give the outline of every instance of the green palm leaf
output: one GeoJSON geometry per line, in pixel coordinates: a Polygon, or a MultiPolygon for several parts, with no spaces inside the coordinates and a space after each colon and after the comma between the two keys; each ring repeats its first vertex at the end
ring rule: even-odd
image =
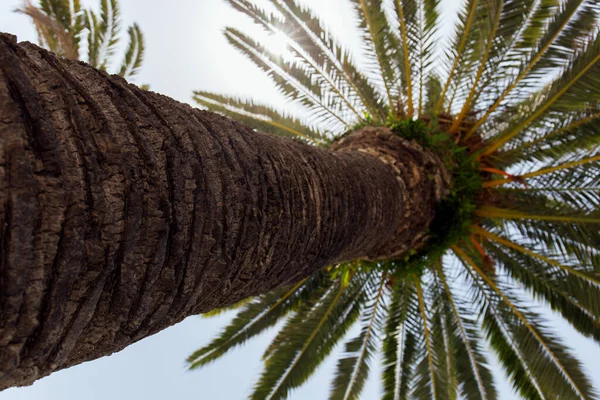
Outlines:
{"type": "Polygon", "coordinates": [[[279,32],[283,32],[294,38],[294,42],[301,48],[305,55],[313,59],[322,71],[330,76],[330,80],[336,82],[338,86],[348,91],[348,96],[351,100],[356,97],[372,117],[384,121],[387,115],[387,105],[383,102],[377,90],[365,75],[357,68],[348,51],[338,44],[325,26],[311,11],[300,6],[293,0],[271,1],[287,19],[281,24],[279,32]]]}
{"type": "Polygon", "coordinates": [[[548,48],[535,64],[529,73],[528,78],[535,79],[542,74],[547,73],[549,69],[560,67],[564,67],[576,54],[587,46],[591,35],[596,29],[600,10],[596,1],[589,1],[571,0],[566,2],[562,6],[562,12],[558,13],[549,25],[546,35],[541,40],[541,49],[548,48]]]}
{"type": "Polygon", "coordinates": [[[584,109],[600,99],[600,93],[593,88],[598,87],[596,81],[600,73],[600,35],[595,35],[590,41],[585,50],[574,60],[569,68],[543,93],[544,103],[531,112],[527,112],[518,123],[503,132],[485,149],[484,154],[489,154],[497,150],[544,114],[551,111],[570,111],[577,108],[584,109]]]}
{"type": "Polygon", "coordinates": [[[208,345],[198,350],[188,357],[187,361],[193,370],[219,358],[230,350],[262,332],[276,323],[302,304],[305,299],[314,297],[330,287],[331,283],[319,273],[306,280],[290,288],[283,288],[256,299],[245,305],[232,322],[208,345]]]}
{"type": "Polygon", "coordinates": [[[502,92],[493,104],[472,128],[468,135],[473,134],[504,101],[523,80],[528,77],[533,69],[544,57],[548,53],[550,49],[557,46],[557,40],[571,22],[582,6],[585,0],[569,0],[562,4],[562,7],[556,4],[555,0],[543,1],[538,4],[538,10],[530,21],[525,31],[521,48],[526,53],[525,62],[520,65],[518,74],[502,92]],[[551,20],[546,24],[548,19],[551,20]]]}
{"type": "Polygon", "coordinates": [[[598,319],[598,288],[577,277],[550,270],[541,262],[518,251],[507,250],[497,246],[488,244],[486,247],[495,260],[505,268],[510,276],[522,283],[526,288],[530,290],[537,299],[545,301],[554,309],[560,312],[567,321],[577,330],[585,336],[590,337],[598,341],[600,340],[600,319],[598,319]]]}
{"type": "MultiPolygon", "coordinates": [[[[83,9],[79,0],[40,0],[38,7],[25,0],[25,6],[16,10],[31,17],[37,30],[40,45],[62,56],[73,59],[80,59],[80,41],[87,37],[87,55],[82,59],[94,67],[103,70],[107,70],[114,58],[120,38],[121,25],[119,4],[117,0],[100,0],[100,12],[98,13],[90,9],[83,9]]],[[[145,48],[143,34],[138,24],[134,24],[128,28],[129,42],[118,75],[127,78],[137,75],[143,62],[145,48]]]]}
{"type": "Polygon", "coordinates": [[[438,372],[439,362],[439,354],[436,354],[433,343],[431,323],[428,313],[429,311],[426,306],[421,284],[419,281],[415,281],[415,285],[418,301],[421,325],[421,329],[423,333],[423,355],[420,363],[417,365],[415,378],[412,393],[415,398],[422,399],[426,399],[430,398],[437,399],[444,393],[440,390],[439,374],[438,372]]]}
{"type": "Polygon", "coordinates": [[[265,355],[265,368],[259,380],[251,397],[253,399],[280,399],[286,397],[289,390],[299,386],[307,380],[319,364],[331,351],[335,345],[344,335],[359,316],[364,294],[362,290],[368,280],[367,276],[360,274],[352,279],[348,287],[342,285],[339,281],[319,299],[315,302],[307,301],[296,314],[279,333],[265,355]]]}
{"type": "Polygon", "coordinates": [[[513,148],[502,154],[502,158],[509,160],[513,163],[524,161],[545,161],[549,159],[557,159],[566,155],[577,152],[578,150],[589,151],[597,147],[600,142],[600,125],[597,119],[600,115],[599,110],[586,110],[567,117],[557,118],[551,121],[546,121],[548,128],[540,130],[540,134],[536,135],[531,134],[531,138],[524,140],[513,148]]]}
{"type": "Polygon", "coordinates": [[[467,114],[473,110],[473,105],[477,103],[492,100],[481,97],[492,87],[500,89],[501,85],[505,82],[505,74],[500,72],[501,68],[505,70],[516,66],[520,59],[517,49],[517,41],[523,34],[524,26],[527,21],[531,20],[536,9],[534,0],[501,0],[486,3],[487,17],[489,21],[480,28],[481,34],[485,36],[485,42],[481,57],[478,61],[479,66],[469,82],[470,89],[463,102],[462,108],[457,116],[451,129],[455,132],[467,114]]]}
{"type": "Polygon", "coordinates": [[[100,0],[100,15],[98,28],[95,32],[96,36],[95,40],[96,44],[99,48],[99,64],[93,66],[97,66],[99,69],[106,70],[110,59],[114,54],[116,50],[116,46],[119,40],[118,35],[120,29],[119,24],[119,17],[120,11],[116,0],[100,0]]]}
{"type": "Polygon", "coordinates": [[[229,42],[272,78],[277,87],[287,98],[298,102],[312,110],[312,116],[315,120],[334,127],[340,125],[347,127],[349,123],[342,118],[336,110],[337,106],[331,98],[323,100],[321,86],[313,81],[311,75],[303,68],[271,52],[259,43],[251,39],[239,31],[232,28],[227,28],[225,34],[229,42]]]}
{"type": "Polygon", "coordinates": [[[461,395],[468,399],[496,399],[497,395],[495,386],[491,372],[486,362],[481,338],[478,334],[478,325],[475,319],[469,317],[469,309],[464,301],[457,302],[447,282],[441,263],[436,269],[444,291],[442,295],[445,301],[448,317],[448,330],[456,359],[457,378],[461,386],[461,395]]]}
{"type": "Polygon", "coordinates": [[[383,9],[382,0],[350,0],[354,6],[359,22],[359,30],[365,45],[364,50],[369,61],[369,69],[372,74],[377,77],[384,86],[387,97],[390,110],[394,110],[394,101],[398,96],[394,83],[397,81],[397,74],[394,65],[394,60],[391,55],[395,52],[394,47],[395,43],[391,34],[389,25],[383,9]]]}
{"type": "Polygon", "coordinates": [[[321,144],[325,143],[324,135],[303,123],[295,118],[289,117],[271,107],[260,104],[250,100],[244,100],[232,97],[214,94],[207,92],[196,91],[194,94],[194,99],[197,103],[220,113],[236,119],[257,130],[282,136],[293,137],[312,143],[321,144]]]}
{"type": "Polygon", "coordinates": [[[134,24],[132,27],[128,28],[129,42],[121,67],[118,73],[121,77],[128,77],[136,75],[138,73],[142,63],[143,62],[145,47],[143,35],[138,25],[134,24]]]}
{"type": "Polygon", "coordinates": [[[464,3],[463,9],[460,13],[459,22],[455,29],[456,36],[452,45],[448,52],[445,64],[447,71],[447,78],[444,84],[436,109],[436,114],[442,111],[445,103],[447,111],[451,109],[454,98],[461,87],[465,78],[473,68],[481,42],[481,38],[478,32],[480,28],[478,25],[485,24],[484,16],[487,10],[483,0],[470,0],[464,3]],[[448,96],[452,89],[455,94],[448,96]]]}
{"type": "Polygon", "coordinates": [[[384,302],[385,286],[385,278],[381,277],[379,285],[372,299],[369,299],[368,304],[363,311],[363,328],[358,336],[345,343],[345,355],[338,360],[337,369],[332,388],[330,399],[340,399],[344,400],[351,399],[358,399],[361,392],[368,377],[370,368],[369,363],[377,347],[377,342],[379,338],[385,316],[385,306],[384,302]]]}
{"type": "Polygon", "coordinates": [[[382,341],[383,363],[382,377],[384,394],[383,400],[402,399],[407,399],[412,373],[412,366],[417,354],[417,342],[415,337],[406,326],[410,313],[415,310],[416,302],[414,287],[406,282],[402,282],[394,287],[392,291],[385,331],[385,335],[382,341]]]}
{"type": "Polygon", "coordinates": [[[527,365],[530,375],[534,376],[544,396],[557,396],[561,398],[594,398],[596,394],[591,384],[581,369],[579,362],[570,356],[569,352],[542,323],[540,317],[531,311],[526,311],[519,306],[515,297],[511,295],[509,288],[502,288],[480,269],[474,261],[461,248],[453,247],[454,252],[470,271],[474,280],[481,280],[482,284],[487,286],[483,291],[488,301],[488,306],[495,309],[495,318],[503,320],[509,335],[511,334],[516,350],[520,353],[519,357],[527,365]]]}
{"type": "MultiPolygon", "coordinates": [[[[239,9],[270,32],[278,37],[286,38],[286,43],[296,58],[306,69],[312,77],[318,81],[319,85],[334,93],[344,105],[350,109],[357,119],[363,116],[356,110],[354,98],[356,93],[351,90],[356,88],[346,79],[346,75],[340,74],[342,70],[339,66],[339,60],[330,54],[324,57],[324,52],[316,52],[307,45],[302,46],[298,43],[309,42],[314,46],[322,50],[326,48],[322,40],[318,41],[310,34],[306,23],[298,21],[293,12],[302,10],[293,1],[289,1],[285,4],[277,1],[271,3],[286,17],[286,21],[282,23],[279,19],[244,1],[236,0],[230,0],[230,4],[239,9]],[[295,40],[288,39],[289,32],[293,34],[295,40]],[[298,37],[298,32],[303,33],[302,37],[298,37]]],[[[311,21],[322,29],[317,21],[311,21]]]]}

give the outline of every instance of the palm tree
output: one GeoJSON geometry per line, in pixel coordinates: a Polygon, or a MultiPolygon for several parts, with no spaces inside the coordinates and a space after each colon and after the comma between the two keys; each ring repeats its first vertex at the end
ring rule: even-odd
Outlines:
{"type": "MultiPolygon", "coordinates": [[[[117,0],[100,0],[100,10],[99,14],[90,9],[83,9],[79,0],[40,0],[39,5],[32,4],[30,0],[25,0],[24,5],[15,11],[28,15],[32,20],[37,32],[39,45],[58,55],[75,60],[81,60],[96,68],[105,71],[109,67],[116,53],[121,28],[120,11],[117,0]],[[85,55],[81,54],[81,45],[82,39],[86,44],[85,55]]],[[[143,62],[145,48],[143,35],[139,26],[135,23],[127,29],[129,40],[122,62],[116,73],[125,78],[130,78],[137,74],[143,62]]]]}
{"type": "Polygon", "coordinates": [[[535,300],[558,313],[580,333],[600,344],[600,166],[600,101],[600,39],[598,23],[599,1],[468,0],[463,3],[450,46],[438,49],[439,0],[350,0],[357,17],[366,61],[361,69],[316,15],[293,0],[269,0],[270,12],[246,0],[227,0],[234,7],[254,20],[264,31],[285,42],[286,52],[279,54],[233,27],[224,31],[229,42],[269,75],[281,93],[295,104],[309,110],[303,120],[257,102],[201,91],[195,92],[195,100],[204,107],[241,121],[260,131],[295,137],[300,141],[324,147],[362,126],[387,126],[397,134],[429,148],[444,160],[452,176],[450,194],[442,201],[429,228],[425,245],[380,262],[362,260],[333,264],[296,283],[207,315],[237,308],[237,316],[216,338],[187,358],[190,369],[203,367],[279,322],[284,322],[264,354],[264,369],[250,397],[254,399],[281,399],[306,382],[336,346],[346,340],[331,385],[329,399],[358,399],[377,353],[381,357],[383,399],[495,399],[497,395],[489,365],[490,350],[496,355],[508,380],[523,399],[590,399],[598,396],[574,355],[531,304],[535,300]],[[360,333],[345,340],[350,328],[360,324],[360,333]]]}
{"type": "Polygon", "coordinates": [[[27,384],[60,369],[108,355],[195,314],[220,308],[298,281],[331,264],[358,259],[386,259],[422,245],[440,199],[448,192],[449,177],[443,160],[427,148],[404,139],[385,128],[364,127],[324,149],[286,138],[260,133],[218,114],[197,109],[127,83],[122,77],[105,73],[84,63],[57,56],[31,43],[18,43],[14,36],[0,33],[0,279],[0,389],[27,384]]]}

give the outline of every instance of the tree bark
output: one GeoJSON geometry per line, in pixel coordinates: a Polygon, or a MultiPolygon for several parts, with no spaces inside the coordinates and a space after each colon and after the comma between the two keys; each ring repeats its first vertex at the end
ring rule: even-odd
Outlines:
{"type": "Polygon", "coordinates": [[[368,128],[351,134],[328,150],[308,146],[297,141],[258,133],[222,116],[192,108],[161,95],[138,88],[83,63],[60,59],[30,43],[17,43],[14,36],[0,34],[0,389],[29,384],[51,372],[116,352],[187,317],[239,301],[300,280],[320,268],[343,260],[389,258],[420,245],[448,181],[442,161],[425,149],[397,137],[384,128],[368,128]]]}

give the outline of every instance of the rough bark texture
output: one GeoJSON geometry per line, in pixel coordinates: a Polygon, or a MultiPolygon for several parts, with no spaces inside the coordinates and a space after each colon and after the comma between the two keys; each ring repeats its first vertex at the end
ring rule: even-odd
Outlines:
{"type": "Polygon", "coordinates": [[[292,140],[257,133],[234,121],[138,88],[81,63],[63,60],[29,43],[17,43],[13,36],[0,36],[0,389],[28,384],[56,370],[113,353],[190,315],[211,310],[301,279],[317,269],[340,260],[388,257],[420,244],[447,182],[442,163],[428,152],[381,129],[359,131],[337,144],[334,151],[314,148],[292,140]]]}

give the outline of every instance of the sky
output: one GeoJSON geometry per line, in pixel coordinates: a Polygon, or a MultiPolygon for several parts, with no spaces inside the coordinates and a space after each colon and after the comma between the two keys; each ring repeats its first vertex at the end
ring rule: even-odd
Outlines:
{"type": "MultiPolygon", "coordinates": [[[[246,398],[260,373],[262,352],[275,334],[275,329],[228,354],[222,359],[199,371],[186,371],[184,361],[186,356],[209,341],[232,317],[232,313],[209,319],[192,316],[179,324],[141,341],[116,354],[55,373],[29,387],[6,390],[0,393],[0,400],[69,400],[142,399],[146,400],[171,399],[241,399],[246,398]]],[[[124,27],[135,21],[141,26],[146,38],[146,58],[140,74],[133,81],[139,84],[149,84],[153,90],[183,102],[190,102],[193,89],[254,98],[277,106],[284,106],[284,101],[264,74],[228,45],[222,33],[223,28],[228,25],[252,31],[252,23],[226,5],[224,0],[119,0],[124,27]]],[[[352,50],[360,47],[346,0],[302,0],[325,18],[332,31],[352,50]]],[[[596,386],[600,389],[600,348],[574,331],[569,325],[558,318],[549,315],[549,322],[580,358],[596,386]]],[[[27,17],[13,13],[14,9],[22,4],[22,0],[0,0],[0,31],[17,35],[19,40],[36,41],[35,33],[27,17]]],[[[336,358],[330,357],[307,384],[292,393],[290,400],[317,400],[326,399],[336,358]]],[[[444,31],[439,37],[449,37],[457,0],[443,0],[444,31]]],[[[380,397],[379,370],[375,367],[361,399],[376,399],[380,397]]],[[[501,400],[517,399],[502,377],[502,372],[495,368],[501,400]]],[[[99,0],[82,0],[83,5],[97,7],[99,0]]]]}

